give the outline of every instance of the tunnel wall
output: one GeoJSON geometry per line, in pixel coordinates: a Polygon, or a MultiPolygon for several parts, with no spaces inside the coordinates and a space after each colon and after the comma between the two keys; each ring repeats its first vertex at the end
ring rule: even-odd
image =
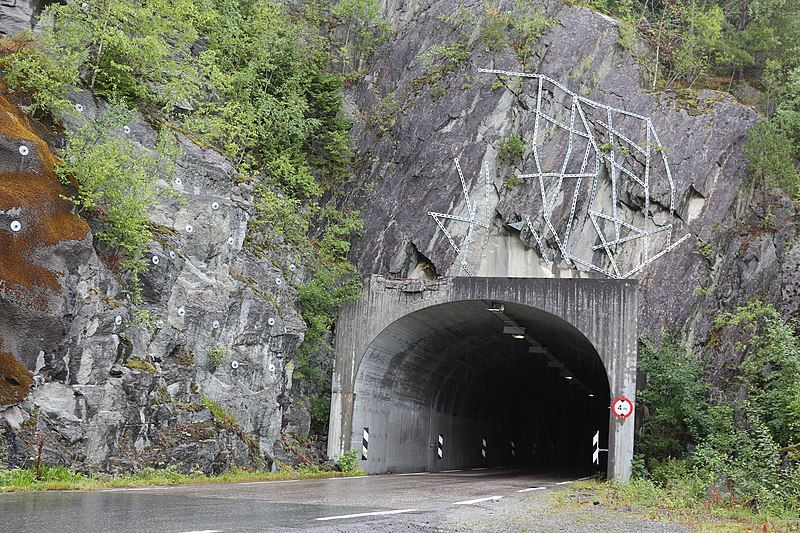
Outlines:
{"type": "MultiPolygon", "coordinates": [[[[370,427],[370,459],[363,464],[369,472],[428,470],[431,466],[438,433],[443,432],[447,437],[446,448],[453,451],[437,464],[439,470],[473,463],[479,447],[458,445],[452,439],[468,439],[478,443],[482,433],[498,434],[504,430],[482,428],[469,418],[450,411],[430,398],[415,397],[412,383],[400,384],[410,390],[406,395],[391,382],[391,369],[373,367],[369,360],[362,367],[367,352],[402,348],[414,342],[412,321],[407,328],[393,328],[390,335],[380,335],[391,325],[401,319],[408,321],[415,312],[444,303],[480,300],[512,302],[550,313],[574,326],[593,346],[605,368],[611,399],[623,394],[635,402],[637,323],[637,284],[633,280],[516,278],[442,278],[435,281],[388,279],[374,274],[363,288],[362,298],[341,308],[337,324],[328,453],[333,458],[351,449],[360,450],[363,426],[370,427]],[[392,435],[392,442],[384,442],[386,435],[392,435]]],[[[622,422],[608,413],[608,477],[626,480],[630,475],[633,446],[633,415],[622,422]]],[[[415,345],[413,350],[424,354],[427,347],[415,345]]],[[[504,458],[510,457],[509,450],[503,449],[504,458]]]]}

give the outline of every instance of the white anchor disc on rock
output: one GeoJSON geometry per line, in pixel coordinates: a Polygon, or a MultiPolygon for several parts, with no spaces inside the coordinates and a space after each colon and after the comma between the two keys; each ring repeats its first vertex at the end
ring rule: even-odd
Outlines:
{"type": "Polygon", "coordinates": [[[176,255],[174,251],[170,250],[169,253],[170,258],[174,260],[176,257],[176,255]]]}
{"type": "Polygon", "coordinates": [[[270,363],[268,367],[270,372],[273,373],[276,371],[276,368],[274,364],[272,363],[270,363]]]}
{"type": "Polygon", "coordinates": [[[218,329],[220,324],[218,320],[214,320],[212,324],[212,328],[214,329],[218,329]]]}
{"type": "Polygon", "coordinates": [[[178,308],[177,313],[179,317],[183,317],[185,314],[185,308],[182,306],[178,308]]]}
{"type": "Polygon", "coordinates": [[[78,112],[82,113],[84,109],[82,105],[78,103],[79,104],[75,104],[75,108],[78,112]]]}
{"type": "Polygon", "coordinates": [[[186,224],[185,230],[187,234],[191,234],[193,231],[193,226],[189,224],[187,226],[186,224]]]}
{"type": "Polygon", "coordinates": [[[270,326],[274,326],[275,324],[275,319],[271,317],[268,319],[268,323],[270,326]]]}
{"type": "Polygon", "coordinates": [[[117,315],[115,318],[114,323],[115,321],[115,325],[121,325],[123,320],[122,317],[123,316],[117,315]]]}
{"type": "Polygon", "coordinates": [[[234,360],[230,363],[231,368],[235,370],[236,369],[240,366],[239,365],[238,361],[234,360]]]}
{"type": "Polygon", "coordinates": [[[158,256],[156,255],[155,254],[152,258],[152,262],[154,265],[158,265],[160,260],[158,256]]]}
{"type": "Polygon", "coordinates": [[[10,229],[15,233],[20,231],[21,229],[21,223],[17,220],[13,220],[10,225],[10,229]]]}
{"type": "Polygon", "coordinates": [[[218,210],[219,208],[219,203],[215,201],[211,205],[212,210],[218,210]]]}
{"type": "Polygon", "coordinates": [[[281,285],[283,284],[283,280],[279,277],[275,280],[276,285],[280,286],[281,285]]]}
{"type": "Polygon", "coordinates": [[[19,153],[23,156],[27,156],[29,153],[29,149],[28,147],[24,145],[20,145],[18,149],[19,153]]]}

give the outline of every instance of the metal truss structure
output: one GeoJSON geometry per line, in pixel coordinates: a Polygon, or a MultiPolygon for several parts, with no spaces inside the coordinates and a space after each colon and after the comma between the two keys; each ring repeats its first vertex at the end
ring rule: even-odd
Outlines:
{"type": "MultiPolygon", "coordinates": [[[[674,241],[675,186],[663,148],[650,118],[599,103],[577,94],[551,78],[540,74],[481,69],[482,73],[536,80],[535,96],[531,95],[527,108],[534,114],[532,137],[529,141],[534,168],[518,177],[524,180],[533,180],[538,184],[535,206],[517,222],[510,225],[522,233],[527,229],[544,260],[553,262],[558,254],[569,264],[579,265],[617,279],[629,278],[688,239],[688,234],[674,241]],[[582,224],[589,227],[596,235],[593,243],[580,242],[575,227],[582,224]],[[668,214],[660,224],[653,220],[657,212],[668,214]],[[652,198],[654,188],[658,190],[659,202],[652,198]],[[628,209],[625,205],[637,204],[638,210],[628,209]],[[556,244],[549,249],[548,242],[556,244]]],[[[466,247],[472,242],[474,225],[484,225],[476,221],[465,181],[456,161],[470,218],[430,212],[460,258],[460,268],[471,274],[466,267],[466,247]],[[460,248],[441,221],[448,218],[471,224],[460,248]]]]}
{"type": "Polygon", "coordinates": [[[465,271],[470,277],[474,275],[467,265],[468,251],[470,246],[475,240],[476,227],[481,227],[488,230],[490,221],[490,213],[488,197],[490,182],[490,177],[487,165],[484,165],[484,191],[483,200],[484,220],[478,219],[478,205],[471,200],[468,188],[458,158],[454,158],[454,163],[459,176],[467,209],[467,217],[457,215],[434,212],[428,213],[435,221],[456,253],[459,261],[459,275],[465,271]],[[460,246],[456,244],[455,240],[444,224],[444,220],[452,220],[468,224],[467,234],[462,241],[460,246]]]}

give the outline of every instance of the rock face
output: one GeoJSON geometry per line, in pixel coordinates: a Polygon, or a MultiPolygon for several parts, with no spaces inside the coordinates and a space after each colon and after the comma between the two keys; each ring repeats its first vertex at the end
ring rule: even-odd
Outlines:
{"type": "MultiPolygon", "coordinates": [[[[653,162],[663,152],[671,170],[672,188],[663,165],[649,173],[649,205],[640,185],[616,168],[617,218],[636,227],[646,217],[651,231],[663,230],[660,237],[651,237],[655,252],[666,248],[665,228],[672,223],[673,243],[686,234],[688,239],[632,276],[640,280],[643,303],[640,319],[640,334],[657,334],[663,329],[676,332],[698,345],[705,344],[715,312],[759,295],[779,304],[788,313],[797,313],[797,243],[792,225],[779,222],[795,209],[789,201],[776,208],[776,223],[764,226],[747,184],[742,145],[758,114],[725,93],[705,90],[679,94],[652,90],[654,60],[644,43],[622,46],[619,33],[620,23],[598,13],[553,2],[541,4],[553,23],[535,44],[525,65],[509,46],[489,47],[484,30],[488,15],[482,3],[461,4],[448,0],[432,1],[418,7],[389,0],[386,10],[396,27],[392,37],[366,65],[364,79],[346,95],[355,123],[353,131],[360,154],[356,185],[364,203],[365,232],[353,248],[361,272],[413,277],[452,275],[589,277],[604,276],[586,264],[593,263],[613,272],[587,211],[612,209],[610,149],[616,150],[616,165],[630,168],[643,180],[644,155],[623,141],[625,137],[651,152],[653,162]],[[574,150],[567,173],[581,164],[580,136],[568,134],[572,94],[628,112],[612,114],[582,103],[598,149],[590,151],[588,167],[599,154],[598,203],[590,204],[591,181],[521,179],[508,177],[538,171],[532,145],[537,127],[541,172],[560,172],[565,153],[574,150]],[[481,73],[479,68],[544,74],[569,91],[544,84],[542,109],[562,125],[536,117],[538,81],[481,73]],[[519,134],[525,146],[520,154],[503,148],[511,134],[519,134]],[[656,141],[632,114],[650,118],[658,137],[656,141]],[[454,215],[462,220],[440,218],[447,234],[428,212],[454,215]],[[543,224],[544,197],[556,235],[543,224]],[[562,245],[586,261],[564,260],[562,245]],[[612,117],[618,134],[612,140],[604,123],[612,117]],[[556,238],[568,224],[572,224],[569,243],[556,238]],[[464,174],[463,190],[453,159],[457,157],[464,174]],[[530,216],[536,237],[524,220],[530,216]],[[578,204],[571,218],[572,201],[578,204]],[[670,215],[670,195],[675,211],[670,215]]],[[[621,263],[635,264],[643,257],[641,238],[622,226],[621,263]]],[[[514,2],[500,2],[499,11],[514,9],[514,2]]],[[[586,133],[578,117],[574,130],[586,133]]]]}
{"type": "MultiPolygon", "coordinates": [[[[17,372],[16,388],[3,395],[2,419],[10,464],[25,464],[43,442],[45,461],[89,469],[128,470],[148,466],[173,466],[186,471],[216,472],[228,467],[271,464],[273,448],[282,431],[284,413],[289,406],[294,352],[306,328],[299,315],[295,292],[284,276],[292,273],[283,254],[259,259],[244,248],[252,206],[252,187],[238,183],[235,169],[224,158],[181,137],[177,177],[157,184],[164,194],[149,216],[157,238],[147,256],[141,303],[132,305],[111,265],[113,257],[101,259],[93,247],[90,229],[59,196],[65,193],[53,171],[55,158],[30,121],[4,99],[0,99],[0,236],[4,258],[0,265],[0,331],[3,355],[1,372],[17,372]],[[33,375],[31,379],[12,365],[12,360],[23,364],[33,375]]],[[[138,118],[124,132],[141,150],[153,149],[156,132],[138,118]]],[[[85,117],[104,112],[88,94],[75,96],[85,117]]]]}
{"type": "Polygon", "coordinates": [[[0,0],[0,37],[12,37],[24,31],[28,31],[32,30],[35,19],[46,5],[53,3],[52,0],[0,0]]]}
{"type": "MultiPolygon", "coordinates": [[[[642,43],[621,46],[618,22],[587,9],[567,7],[556,1],[538,3],[554,23],[523,51],[486,41],[484,3],[437,0],[415,3],[387,0],[384,10],[394,29],[389,42],[363,63],[364,77],[345,94],[358,158],[348,197],[361,206],[366,228],[352,249],[361,272],[417,278],[473,273],[487,276],[602,277],[586,261],[608,272],[612,265],[588,216],[589,209],[609,210],[617,197],[618,219],[637,227],[647,218],[651,231],[672,226],[673,243],[686,234],[690,238],[637,273],[642,295],[640,334],[676,331],[698,348],[705,345],[716,313],[760,296],[778,304],[787,316],[800,317],[800,248],[793,224],[786,223],[792,202],[776,203],[766,222],[746,182],[741,146],[758,114],[723,93],[703,91],[688,95],[650,90],[654,76],[652,55],[642,43]],[[665,154],[671,171],[672,188],[662,166],[655,170],[647,194],[605,157],[610,148],[641,177],[643,155],[603,131],[604,117],[586,107],[599,158],[598,204],[591,204],[590,182],[508,178],[537,168],[530,141],[540,134],[542,165],[558,171],[571,139],[557,123],[536,129],[537,82],[478,72],[478,68],[543,73],[563,87],[547,86],[544,97],[555,121],[570,122],[575,95],[651,119],[660,141],[653,144],[633,115],[612,115],[617,130],[641,147],[665,154]],[[519,154],[508,150],[507,139],[517,133],[526,145],[519,154]],[[567,260],[561,250],[566,244],[585,262],[567,260]],[[616,193],[608,192],[613,171],[622,177],[616,193]],[[429,211],[464,219],[440,218],[446,234],[429,211]],[[464,176],[463,190],[453,159],[457,157],[464,176]],[[552,230],[541,215],[546,203],[552,230]],[[558,242],[570,226],[569,242],[558,242]]],[[[215,472],[232,465],[262,465],[271,461],[274,446],[284,431],[308,432],[308,407],[292,402],[293,356],[305,332],[291,284],[290,251],[278,249],[264,259],[247,251],[252,192],[223,157],[182,137],[178,179],[158,182],[165,194],[149,216],[157,238],[148,254],[142,304],[131,305],[110,257],[98,257],[90,228],[60,197],[64,192],[52,170],[55,160],[37,127],[6,100],[0,99],[0,380],[0,429],[6,430],[0,448],[14,465],[25,465],[43,444],[44,460],[87,469],[120,470],[173,465],[185,471],[215,472]]],[[[29,28],[42,3],[31,0],[0,0],[0,37],[29,28]]],[[[129,125],[129,136],[144,150],[153,149],[155,132],[141,119],[129,125]]],[[[619,257],[634,264],[644,253],[632,237],[619,257]]],[[[85,93],[75,98],[89,117],[103,110],[85,93]]],[[[667,246],[664,233],[653,239],[655,250],[667,246]]],[[[514,9],[514,2],[502,1],[498,12],[514,9]]]]}

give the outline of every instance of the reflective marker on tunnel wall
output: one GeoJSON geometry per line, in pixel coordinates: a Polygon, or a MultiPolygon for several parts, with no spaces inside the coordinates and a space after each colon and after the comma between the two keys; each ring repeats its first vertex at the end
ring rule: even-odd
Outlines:
{"type": "Polygon", "coordinates": [[[443,435],[439,433],[437,443],[437,455],[438,459],[442,459],[443,457],[443,435]]]}
{"type": "Polygon", "coordinates": [[[363,428],[362,445],[362,449],[361,460],[368,460],[369,434],[369,430],[368,426],[363,428]]]}

